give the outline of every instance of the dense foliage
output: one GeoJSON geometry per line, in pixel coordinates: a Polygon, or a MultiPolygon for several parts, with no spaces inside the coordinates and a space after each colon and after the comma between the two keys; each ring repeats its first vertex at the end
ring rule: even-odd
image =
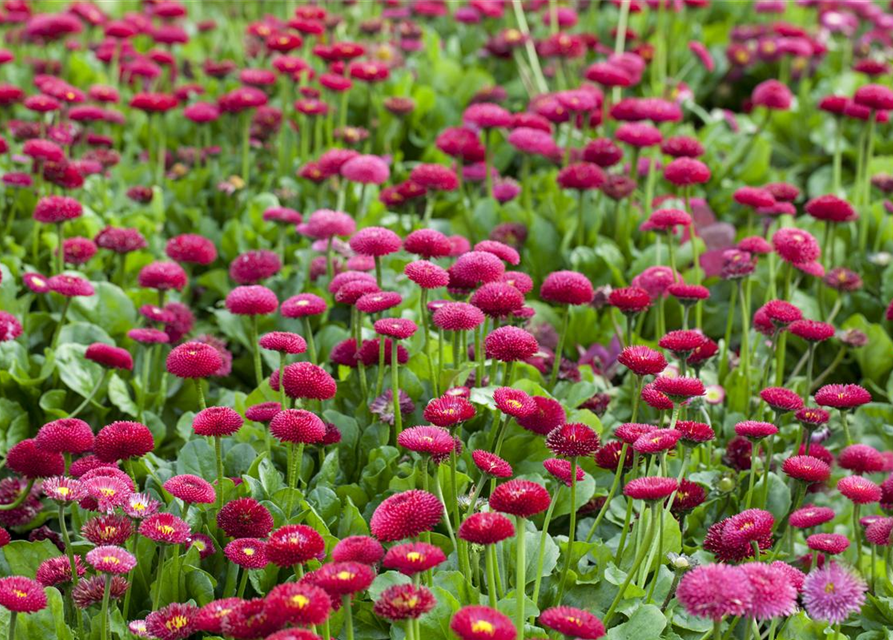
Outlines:
{"type": "Polygon", "coordinates": [[[347,2],[3,2],[0,9],[0,99],[2,190],[0,284],[0,628],[10,640],[238,639],[301,640],[519,640],[536,637],[629,640],[888,638],[893,624],[893,340],[892,145],[888,142],[893,14],[887,4],[853,0],[722,2],[703,0],[398,0],[347,2]]]}

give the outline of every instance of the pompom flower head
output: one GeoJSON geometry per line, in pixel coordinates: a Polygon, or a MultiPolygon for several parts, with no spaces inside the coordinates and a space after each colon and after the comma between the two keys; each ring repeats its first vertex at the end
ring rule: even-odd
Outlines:
{"type": "Polygon", "coordinates": [[[803,602],[807,612],[812,619],[834,624],[843,623],[851,614],[860,612],[865,601],[866,583],[851,570],[835,562],[831,562],[809,573],[804,581],[802,590],[803,602]]]}
{"type": "Polygon", "coordinates": [[[424,491],[413,489],[387,497],[375,510],[370,521],[370,529],[373,535],[384,543],[415,537],[423,532],[433,530],[443,515],[443,506],[436,496],[424,491]]]}

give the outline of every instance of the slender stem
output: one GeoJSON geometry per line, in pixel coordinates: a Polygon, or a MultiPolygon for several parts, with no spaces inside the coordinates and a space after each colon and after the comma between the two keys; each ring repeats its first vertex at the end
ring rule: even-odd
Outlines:
{"type": "Polygon", "coordinates": [[[313,365],[317,363],[317,353],[311,324],[309,315],[303,318],[304,330],[304,337],[308,347],[308,352],[310,361],[313,365]]]}
{"type": "Polygon", "coordinates": [[[485,559],[487,578],[487,586],[488,600],[491,608],[496,609],[497,605],[496,572],[495,566],[496,564],[496,553],[495,544],[489,544],[486,548],[486,555],[485,559]]]}
{"type": "Polygon", "coordinates": [[[69,419],[74,418],[77,416],[86,408],[96,395],[100,389],[105,383],[108,377],[110,370],[108,369],[104,369],[99,379],[87,397],[82,402],[68,417],[69,419]]]}
{"type": "MultiPolygon", "coordinates": [[[[761,486],[761,495],[760,502],[761,508],[765,509],[768,503],[769,483],[773,454],[773,442],[771,438],[765,438],[766,450],[766,458],[763,476],[761,486]]],[[[798,455],[799,447],[798,448],[793,455],[798,455]]]]}
{"type": "Polygon", "coordinates": [[[399,397],[399,382],[398,359],[398,346],[394,338],[391,345],[391,367],[392,399],[394,412],[395,428],[394,441],[396,444],[396,439],[400,434],[402,430],[402,416],[399,397]]]}
{"type": "Polygon", "coordinates": [[[64,237],[63,222],[56,223],[56,228],[58,240],[58,246],[55,258],[56,265],[55,266],[55,274],[61,274],[64,270],[64,237]]]}
{"type": "Polygon", "coordinates": [[[573,553],[573,548],[576,538],[576,517],[577,513],[576,504],[577,482],[577,457],[571,457],[571,472],[569,528],[567,554],[560,580],[557,601],[560,602],[565,591],[569,570],[572,563],[573,553]]]}
{"type": "Polygon", "coordinates": [[[51,348],[55,349],[58,343],[62,327],[64,326],[66,318],[72,299],[72,297],[66,297],[63,303],[59,322],[57,325],[51,340],[51,348]]]}
{"type": "Polygon", "coordinates": [[[549,382],[549,388],[553,390],[557,381],[562,357],[562,354],[568,330],[570,314],[570,306],[566,305],[564,309],[561,329],[558,338],[558,344],[554,356],[554,360],[549,382]]]}
{"type": "MultiPolygon", "coordinates": [[[[540,589],[542,581],[546,543],[549,527],[553,513],[561,492],[562,487],[560,484],[554,494],[544,519],[541,535],[537,559],[537,569],[535,578],[532,601],[538,607],[540,589]]],[[[533,624],[533,616],[531,616],[529,622],[533,624]]]]}
{"type": "Polygon", "coordinates": [[[342,605],[345,612],[345,618],[346,640],[354,640],[354,632],[351,596],[345,593],[342,597],[342,605]]]}
{"type": "Polygon", "coordinates": [[[862,570],[861,566],[862,560],[862,528],[859,521],[860,519],[860,504],[854,502],[853,509],[853,528],[856,546],[856,554],[854,567],[861,576],[862,570]]]}
{"type": "Polygon", "coordinates": [[[515,592],[516,600],[516,629],[519,639],[524,637],[526,593],[526,523],[524,518],[520,516],[516,516],[516,565],[515,569],[516,575],[516,588],[515,592]]]}
{"type": "Polygon", "coordinates": [[[216,460],[217,482],[216,508],[219,513],[223,506],[224,500],[224,469],[222,451],[222,440],[220,436],[214,436],[214,443],[216,460]]]}
{"type": "MultiPolygon", "coordinates": [[[[646,604],[653,602],[653,597],[660,574],[660,569],[663,562],[663,546],[664,528],[665,514],[663,509],[659,508],[659,503],[655,503],[654,515],[659,519],[657,524],[658,528],[658,550],[657,555],[658,561],[658,565],[654,573],[647,597],[646,604]]],[[[649,567],[646,565],[646,576],[649,567]]]]}
{"type": "Polygon", "coordinates": [[[648,534],[646,543],[639,547],[637,554],[624,582],[621,586],[603,619],[603,624],[607,627],[617,607],[624,596],[626,590],[632,581],[633,577],[638,573],[638,570],[644,560],[647,553],[652,542],[654,526],[652,521],[648,534]]]}
{"type": "MultiPolygon", "coordinates": [[[[585,217],[585,197],[586,191],[580,190],[578,193],[578,211],[577,234],[577,246],[584,246],[586,242],[585,217]]],[[[587,117],[588,117],[588,114],[583,114],[587,117]]]]}
{"type": "MultiPolygon", "coordinates": [[[[444,508],[444,513],[447,513],[447,507],[443,497],[443,493],[439,475],[439,470],[435,470],[434,477],[435,490],[436,494],[444,508]]],[[[447,528],[448,534],[454,549],[458,549],[458,547],[451,522],[449,517],[445,517],[444,521],[447,528]]]]}
{"type": "Polygon", "coordinates": [[[247,568],[243,568],[239,583],[238,589],[236,597],[241,598],[243,597],[246,590],[249,577],[249,571],[247,568]]]}
{"type": "Polygon", "coordinates": [[[71,569],[72,581],[73,586],[77,586],[79,580],[77,570],[77,566],[75,557],[70,538],[69,532],[66,524],[65,509],[65,505],[61,502],[58,507],[58,517],[60,529],[62,536],[66,553],[68,557],[71,569]]]}
{"type": "MultiPolygon", "coordinates": [[[[251,338],[256,382],[256,386],[259,387],[263,384],[263,373],[261,361],[260,348],[258,341],[258,315],[251,315],[251,338]]],[[[280,387],[284,390],[283,378],[280,377],[280,387]]]]}
{"type": "Polygon", "coordinates": [[[203,410],[207,408],[206,402],[204,394],[202,387],[202,383],[200,378],[193,378],[201,409],[203,410]]]}
{"type": "Polygon", "coordinates": [[[621,448],[618,462],[613,481],[607,496],[585,540],[586,544],[590,542],[598,526],[608,511],[611,502],[619,486],[623,473],[623,468],[628,450],[629,444],[624,442],[621,448]]]}
{"type": "Polygon", "coordinates": [[[9,611],[8,630],[8,640],[15,640],[16,629],[17,615],[17,611],[9,611]]]}
{"type": "Polygon", "coordinates": [[[242,179],[247,186],[249,179],[250,157],[250,139],[251,117],[250,113],[246,112],[243,116],[242,133],[242,162],[241,175],[242,179]]]}
{"type": "Polygon", "coordinates": [[[752,442],[750,461],[751,459],[751,465],[749,477],[749,486],[746,500],[745,509],[751,509],[755,483],[756,471],[759,448],[758,443],[752,442]]]}
{"type": "Polygon", "coordinates": [[[151,368],[153,349],[148,348],[143,350],[142,374],[141,379],[141,384],[139,396],[139,411],[138,413],[140,421],[144,421],[144,413],[148,391],[151,368]]]}

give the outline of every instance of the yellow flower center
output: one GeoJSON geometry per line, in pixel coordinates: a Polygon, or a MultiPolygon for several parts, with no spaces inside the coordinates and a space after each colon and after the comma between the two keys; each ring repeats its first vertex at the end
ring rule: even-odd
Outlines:
{"type": "Polygon", "coordinates": [[[299,594],[292,597],[292,601],[297,607],[302,609],[307,606],[310,602],[309,598],[303,595],[299,594]]]}
{"type": "Polygon", "coordinates": [[[484,633],[488,635],[493,636],[495,631],[495,628],[493,624],[485,620],[478,620],[472,623],[472,631],[476,633],[484,633]]]}

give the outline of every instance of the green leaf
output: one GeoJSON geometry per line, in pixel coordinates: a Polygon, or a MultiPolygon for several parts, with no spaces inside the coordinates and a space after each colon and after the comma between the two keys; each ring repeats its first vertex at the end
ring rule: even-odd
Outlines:
{"type": "Polygon", "coordinates": [[[15,540],[0,549],[0,556],[3,560],[0,572],[4,575],[23,575],[29,577],[35,576],[38,568],[43,561],[61,555],[59,551],[51,541],[43,540],[36,542],[31,542],[23,540],[15,540]]]}
{"type": "Polygon", "coordinates": [[[608,640],[658,640],[667,624],[667,620],[656,605],[643,605],[638,608],[627,622],[610,629],[607,634],[608,640]]]}
{"type": "Polygon", "coordinates": [[[89,395],[99,380],[103,371],[101,366],[84,358],[87,346],[70,343],[60,344],[56,349],[56,358],[60,377],[63,383],[69,388],[85,398],[89,395]]]}
{"type": "Polygon", "coordinates": [[[177,474],[191,474],[206,478],[217,478],[216,461],[216,456],[213,448],[205,438],[188,441],[179,452],[177,459],[177,474]]]}
{"type": "Polygon", "coordinates": [[[139,414],[139,409],[134,401],[131,399],[128,385],[115,373],[111,375],[108,386],[108,394],[110,402],[121,411],[130,416],[135,417],[139,414]]]}

